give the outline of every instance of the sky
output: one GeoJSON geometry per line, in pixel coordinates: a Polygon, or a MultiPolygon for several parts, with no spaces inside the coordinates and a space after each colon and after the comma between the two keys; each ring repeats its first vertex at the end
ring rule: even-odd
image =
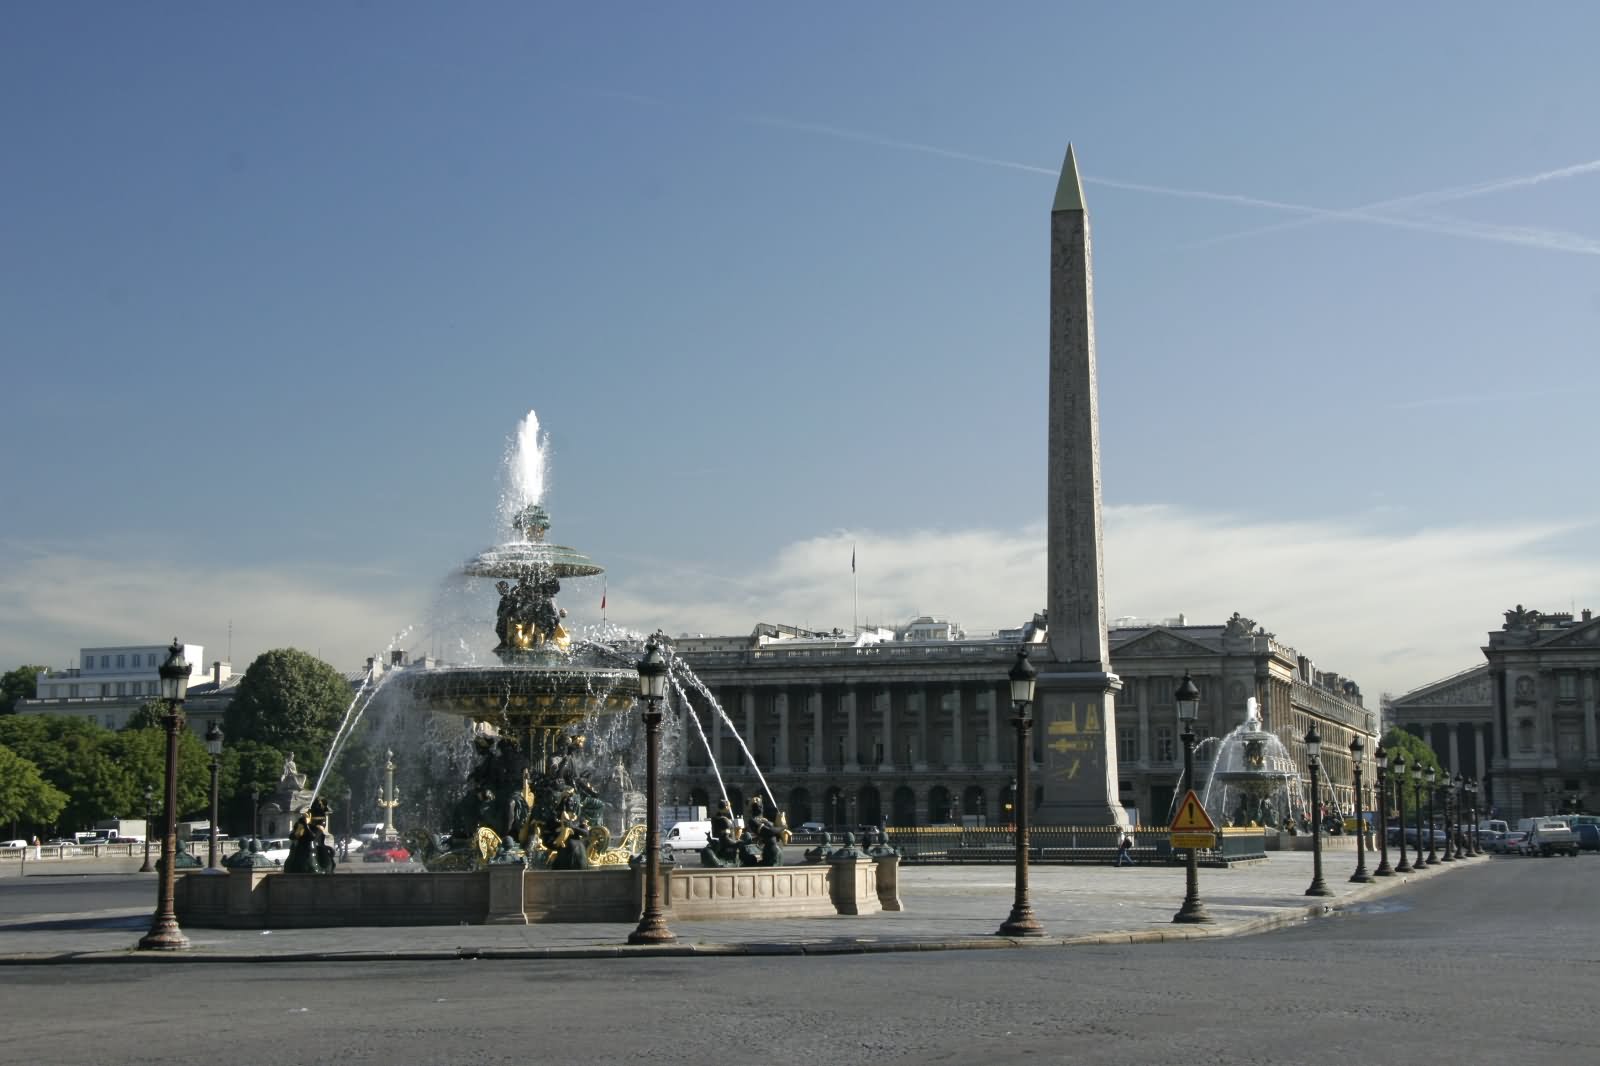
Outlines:
{"type": "Polygon", "coordinates": [[[461,637],[442,617],[492,619],[494,592],[451,577],[468,557],[498,541],[507,447],[530,410],[545,434],[552,539],[590,554],[608,574],[562,591],[575,626],[605,620],[642,632],[747,633],[760,620],[822,628],[952,617],[976,635],[1018,625],[1044,607],[1049,209],[1067,143],[1075,145],[1092,223],[1109,616],[1219,623],[1237,610],[1364,689],[1369,704],[1474,665],[1508,607],[1600,609],[1599,514],[1586,431],[1600,397],[1599,8],[1460,3],[1301,5],[831,4],[482,4],[9,5],[0,18],[0,347],[8,402],[0,427],[0,664],[75,665],[79,647],[183,639],[243,668],[259,652],[292,644],[349,670],[390,647],[450,656],[461,637]]]}

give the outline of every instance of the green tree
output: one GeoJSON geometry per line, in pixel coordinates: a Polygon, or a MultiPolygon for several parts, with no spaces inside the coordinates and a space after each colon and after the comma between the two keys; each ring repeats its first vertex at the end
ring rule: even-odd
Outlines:
{"type": "Polygon", "coordinates": [[[109,753],[109,740],[115,735],[92,721],[72,717],[41,715],[14,715],[0,718],[0,743],[37,767],[41,777],[68,798],[58,817],[57,827],[67,830],[88,828],[101,819],[130,813],[115,806],[124,774],[109,753]]]}
{"type": "MultiPolygon", "coordinates": [[[[1439,758],[1425,741],[1408,731],[1396,727],[1391,729],[1382,737],[1381,744],[1386,752],[1391,770],[1398,755],[1405,761],[1406,792],[1405,796],[1408,812],[1415,812],[1418,799],[1425,804],[1427,784],[1425,780],[1419,784],[1415,783],[1411,768],[1420,765],[1426,770],[1430,766],[1434,769],[1437,781],[1444,781],[1445,772],[1439,758]]],[[[1408,820],[1414,819],[1414,814],[1408,814],[1408,820]]]]}
{"type": "Polygon", "coordinates": [[[34,697],[36,693],[36,680],[39,675],[46,671],[47,667],[35,665],[24,665],[0,675],[0,714],[11,714],[15,712],[16,705],[20,700],[34,697]]]}
{"type": "MultiPolygon", "coordinates": [[[[157,818],[164,798],[166,728],[162,727],[127,729],[112,735],[106,746],[106,754],[122,772],[110,783],[105,802],[110,811],[105,817],[136,817],[145,815],[145,788],[154,788],[157,818]]],[[[210,757],[201,739],[185,725],[178,734],[178,758],[177,819],[182,820],[202,820],[209,817],[210,757]]]]}
{"type": "Polygon", "coordinates": [[[282,752],[298,752],[298,760],[313,766],[325,755],[332,737],[354,695],[348,681],[330,665],[302,651],[293,648],[268,651],[257,657],[247,670],[226,713],[224,728],[231,743],[254,741],[282,752]]]}
{"type": "Polygon", "coordinates": [[[13,752],[10,748],[0,745],[0,824],[10,824],[13,835],[18,835],[20,825],[35,830],[54,825],[67,801],[67,797],[42,777],[37,766],[13,752]]]}

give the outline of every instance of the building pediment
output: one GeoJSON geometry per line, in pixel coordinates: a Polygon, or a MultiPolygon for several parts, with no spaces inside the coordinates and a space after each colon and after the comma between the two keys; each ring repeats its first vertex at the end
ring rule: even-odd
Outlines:
{"type": "Polygon", "coordinates": [[[1487,664],[1438,681],[1395,699],[1390,706],[1397,708],[1440,706],[1487,706],[1493,703],[1492,685],[1487,664]]]}
{"type": "Polygon", "coordinates": [[[1600,649],[1600,619],[1577,627],[1561,630],[1536,642],[1535,647],[1544,648],[1560,648],[1571,647],[1600,649]]]}
{"type": "Polygon", "coordinates": [[[1201,655],[1212,656],[1219,654],[1218,649],[1170,631],[1164,627],[1157,627],[1150,632],[1115,646],[1112,650],[1115,657],[1165,657],[1201,655]]]}

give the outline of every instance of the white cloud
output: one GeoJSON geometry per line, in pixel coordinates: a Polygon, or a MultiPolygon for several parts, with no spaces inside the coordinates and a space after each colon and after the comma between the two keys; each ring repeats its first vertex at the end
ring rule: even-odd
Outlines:
{"type": "MultiPolygon", "coordinates": [[[[1192,624],[1218,624],[1235,611],[1252,618],[1325,668],[1355,679],[1374,707],[1382,691],[1402,692],[1483,661],[1479,649],[1505,609],[1519,602],[1549,611],[1600,592],[1600,561],[1551,551],[1549,541],[1581,527],[1507,524],[1384,532],[1351,522],[1247,522],[1163,505],[1106,510],[1108,616],[1170,617],[1182,612],[1192,624]]],[[[0,571],[0,665],[31,661],[61,666],[83,645],[164,641],[172,637],[220,643],[232,618],[240,669],[259,651],[287,644],[304,648],[347,670],[383,650],[395,631],[445,604],[476,633],[492,616],[492,591],[472,587],[442,598],[432,582],[372,572],[244,567],[200,573],[174,566],[133,564],[83,551],[69,555],[7,551],[0,571]]],[[[1043,524],[1016,530],[836,531],[785,544],[765,563],[740,573],[706,559],[684,564],[622,560],[609,577],[610,620],[642,630],[743,634],[759,621],[848,629],[852,612],[851,550],[859,564],[854,582],[861,621],[896,623],[924,613],[955,619],[976,634],[1021,624],[1045,606],[1043,524]]],[[[598,590],[577,586],[561,597],[577,625],[597,620],[598,590]]],[[[430,652],[424,628],[399,643],[430,652]]],[[[208,659],[225,654],[217,643],[207,646],[208,659]]]]}

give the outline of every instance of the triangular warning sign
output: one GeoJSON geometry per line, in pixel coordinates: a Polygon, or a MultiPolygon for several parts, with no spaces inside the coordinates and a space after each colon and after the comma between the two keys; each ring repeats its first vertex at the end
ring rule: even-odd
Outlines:
{"type": "Polygon", "coordinates": [[[1205,810],[1195,792],[1191,788],[1186,794],[1175,815],[1170,827],[1172,832],[1214,832],[1216,826],[1205,810]]]}

